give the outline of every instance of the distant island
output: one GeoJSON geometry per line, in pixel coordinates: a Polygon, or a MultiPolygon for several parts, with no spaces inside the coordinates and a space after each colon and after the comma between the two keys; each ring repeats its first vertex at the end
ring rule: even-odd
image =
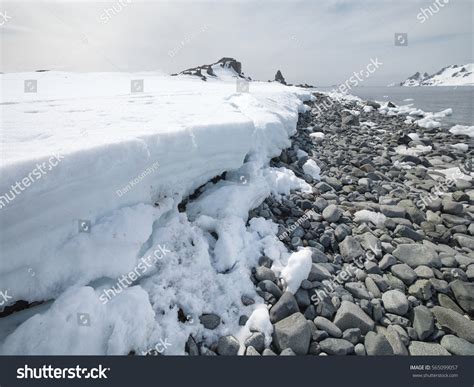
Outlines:
{"type": "MultiPolygon", "coordinates": [[[[464,65],[451,65],[443,68],[432,76],[425,72],[424,74],[417,72],[398,85],[410,87],[419,86],[474,86],[474,78],[473,71],[474,63],[469,63],[464,65]]],[[[387,86],[395,86],[395,84],[391,84],[387,86]]]]}

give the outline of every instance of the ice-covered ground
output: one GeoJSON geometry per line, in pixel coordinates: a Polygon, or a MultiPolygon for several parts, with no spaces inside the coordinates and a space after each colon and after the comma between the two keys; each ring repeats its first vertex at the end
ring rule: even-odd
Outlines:
{"type": "Polygon", "coordinates": [[[249,278],[250,270],[264,254],[275,260],[274,270],[283,270],[292,290],[306,269],[307,254],[303,252],[291,259],[289,267],[285,269],[290,255],[276,237],[277,226],[262,219],[254,219],[247,225],[248,210],[257,206],[270,194],[277,196],[293,189],[310,189],[290,171],[268,167],[268,160],[289,145],[289,137],[295,130],[299,111],[305,110],[302,101],[312,98],[308,91],[267,82],[250,82],[250,92],[237,92],[233,74],[205,82],[189,76],[170,77],[154,73],[125,74],[121,73],[81,74],[45,72],[0,75],[2,120],[0,204],[0,290],[4,296],[0,309],[19,300],[47,302],[0,319],[0,354],[126,354],[132,350],[140,352],[159,347],[167,354],[182,354],[189,334],[210,343],[223,334],[238,332],[239,339],[246,339],[252,327],[265,332],[269,342],[272,327],[265,307],[249,278]],[[204,329],[197,317],[205,312],[220,315],[221,323],[215,330],[204,329]],[[184,211],[177,204],[206,182],[184,211]],[[255,298],[255,305],[242,306],[241,295],[255,298]],[[237,325],[240,314],[251,316],[244,328],[237,325]],[[228,170],[225,180],[208,181],[228,170]]]}

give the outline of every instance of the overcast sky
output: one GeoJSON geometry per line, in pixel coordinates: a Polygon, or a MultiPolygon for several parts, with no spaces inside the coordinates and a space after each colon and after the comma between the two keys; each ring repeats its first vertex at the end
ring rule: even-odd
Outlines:
{"type": "Polygon", "coordinates": [[[364,82],[380,85],[402,80],[417,71],[432,73],[449,64],[464,64],[473,61],[473,0],[435,0],[443,5],[438,12],[427,18],[420,17],[421,8],[436,8],[435,1],[401,0],[323,0],[289,1],[149,1],[124,0],[107,2],[29,2],[1,2],[0,11],[6,17],[0,18],[1,50],[1,72],[10,72],[46,69],[70,71],[125,71],[158,70],[169,73],[202,64],[214,62],[224,56],[234,57],[242,62],[244,72],[255,79],[272,79],[279,68],[288,81],[294,83],[305,82],[320,86],[343,82],[356,71],[364,70],[372,58],[384,63],[364,82]],[[394,33],[408,33],[408,46],[394,46],[394,33]]]}

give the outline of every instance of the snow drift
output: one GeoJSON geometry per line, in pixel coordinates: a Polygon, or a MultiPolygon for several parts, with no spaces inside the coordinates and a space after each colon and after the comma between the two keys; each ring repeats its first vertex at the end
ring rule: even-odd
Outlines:
{"type": "Polygon", "coordinates": [[[249,324],[262,330],[270,341],[271,325],[249,278],[250,271],[261,255],[268,255],[284,268],[289,254],[276,237],[277,225],[256,218],[246,225],[248,211],[257,206],[270,194],[278,195],[293,189],[309,188],[290,171],[268,168],[268,160],[289,145],[289,136],[294,133],[299,111],[306,109],[302,102],[311,98],[310,92],[276,83],[251,82],[249,93],[237,92],[234,74],[230,71],[217,79],[210,77],[205,81],[185,75],[171,77],[153,73],[124,74],[116,73],[78,74],[59,72],[0,74],[2,92],[2,141],[0,235],[0,290],[8,293],[7,307],[17,301],[51,301],[0,319],[0,354],[126,354],[130,351],[147,351],[167,336],[172,343],[166,354],[182,354],[189,335],[210,343],[222,334],[239,332],[242,341],[250,332],[249,324]],[[197,317],[203,313],[219,313],[222,322],[216,330],[205,330],[197,317]],[[158,249],[167,252],[144,270],[143,258],[155,255],[158,249]],[[240,299],[243,294],[257,299],[255,305],[243,306],[240,299]],[[237,321],[240,314],[251,316],[246,326],[239,328],[237,321]],[[37,93],[25,92],[24,86],[34,79],[37,93]],[[182,201],[194,192],[186,209],[182,201]],[[209,181],[227,171],[220,181],[209,181]],[[103,298],[114,289],[114,297],[103,298]],[[187,321],[178,321],[183,312],[187,321]]]}

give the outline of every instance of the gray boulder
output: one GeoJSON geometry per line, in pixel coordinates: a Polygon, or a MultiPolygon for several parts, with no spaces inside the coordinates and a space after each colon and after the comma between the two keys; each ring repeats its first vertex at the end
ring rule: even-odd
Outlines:
{"type": "Polygon", "coordinates": [[[474,356],[474,345],[466,340],[453,335],[444,335],[441,341],[441,345],[451,353],[455,355],[464,356],[474,356]]]}
{"type": "Polygon", "coordinates": [[[339,245],[339,249],[341,254],[346,262],[352,261],[356,258],[360,257],[364,255],[364,251],[361,246],[357,239],[351,236],[347,236],[339,245]]]}
{"type": "Polygon", "coordinates": [[[364,346],[368,355],[377,356],[381,356],[392,355],[394,354],[393,349],[386,337],[384,335],[373,332],[368,332],[365,338],[364,346]]]}
{"type": "Polygon", "coordinates": [[[320,342],[320,347],[322,351],[330,355],[346,355],[354,352],[354,345],[348,341],[343,339],[333,338],[328,338],[320,342]]]}
{"type": "Polygon", "coordinates": [[[449,284],[459,305],[463,308],[466,313],[474,314],[474,283],[465,282],[460,280],[456,280],[449,284]]]}
{"type": "Polygon", "coordinates": [[[357,305],[349,301],[344,300],[338,310],[334,319],[334,324],[340,328],[341,330],[345,330],[351,328],[359,328],[363,334],[365,334],[370,331],[374,330],[374,321],[357,305]]]}
{"type": "Polygon", "coordinates": [[[339,327],[337,327],[333,322],[323,317],[319,316],[314,319],[314,323],[318,329],[325,331],[331,336],[337,338],[338,338],[342,337],[342,332],[339,327]]]}
{"type": "Polygon", "coordinates": [[[414,244],[401,244],[394,250],[392,254],[398,259],[413,268],[414,268],[420,265],[424,265],[437,268],[441,267],[441,261],[438,255],[435,250],[430,247],[426,245],[414,244]]]}
{"type": "Polygon", "coordinates": [[[238,353],[240,346],[239,341],[233,336],[228,335],[230,336],[226,336],[222,337],[218,340],[217,353],[222,356],[236,356],[238,353]]]}
{"type": "Polygon", "coordinates": [[[403,315],[407,313],[409,308],[409,303],[407,298],[404,293],[403,293],[398,290],[390,290],[382,294],[382,299],[384,307],[388,312],[393,313],[399,315],[403,315]]]}
{"type": "Polygon", "coordinates": [[[311,330],[304,316],[300,313],[294,313],[294,314],[278,322],[274,325],[273,340],[276,347],[280,352],[286,349],[290,349],[298,355],[303,355],[307,354],[311,337],[311,330]]]}
{"type": "Polygon", "coordinates": [[[421,305],[414,308],[413,327],[417,334],[419,340],[424,340],[428,338],[432,334],[434,330],[434,318],[432,313],[426,306],[421,305]]]}
{"type": "Polygon", "coordinates": [[[219,316],[215,314],[204,314],[199,317],[201,323],[205,328],[213,330],[214,329],[220,324],[221,320],[219,316]]]}
{"type": "Polygon", "coordinates": [[[271,308],[269,313],[271,322],[275,323],[297,312],[299,312],[299,308],[296,300],[294,296],[291,292],[285,292],[280,298],[275,305],[271,308]]]}
{"type": "Polygon", "coordinates": [[[432,311],[439,325],[444,329],[446,329],[460,337],[474,344],[474,321],[471,320],[458,313],[457,313],[450,309],[442,308],[444,307],[434,306],[432,311]]]}
{"type": "Polygon", "coordinates": [[[449,356],[450,354],[444,347],[439,344],[433,343],[427,343],[419,341],[412,341],[409,348],[410,355],[415,356],[449,356]]]}
{"type": "Polygon", "coordinates": [[[342,214],[342,211],[336,206],[337,205],[331,204],[325,208],[322,213],[323,218],[329,222],[332,223],[337,222],[340,218],[342,214]]]}

